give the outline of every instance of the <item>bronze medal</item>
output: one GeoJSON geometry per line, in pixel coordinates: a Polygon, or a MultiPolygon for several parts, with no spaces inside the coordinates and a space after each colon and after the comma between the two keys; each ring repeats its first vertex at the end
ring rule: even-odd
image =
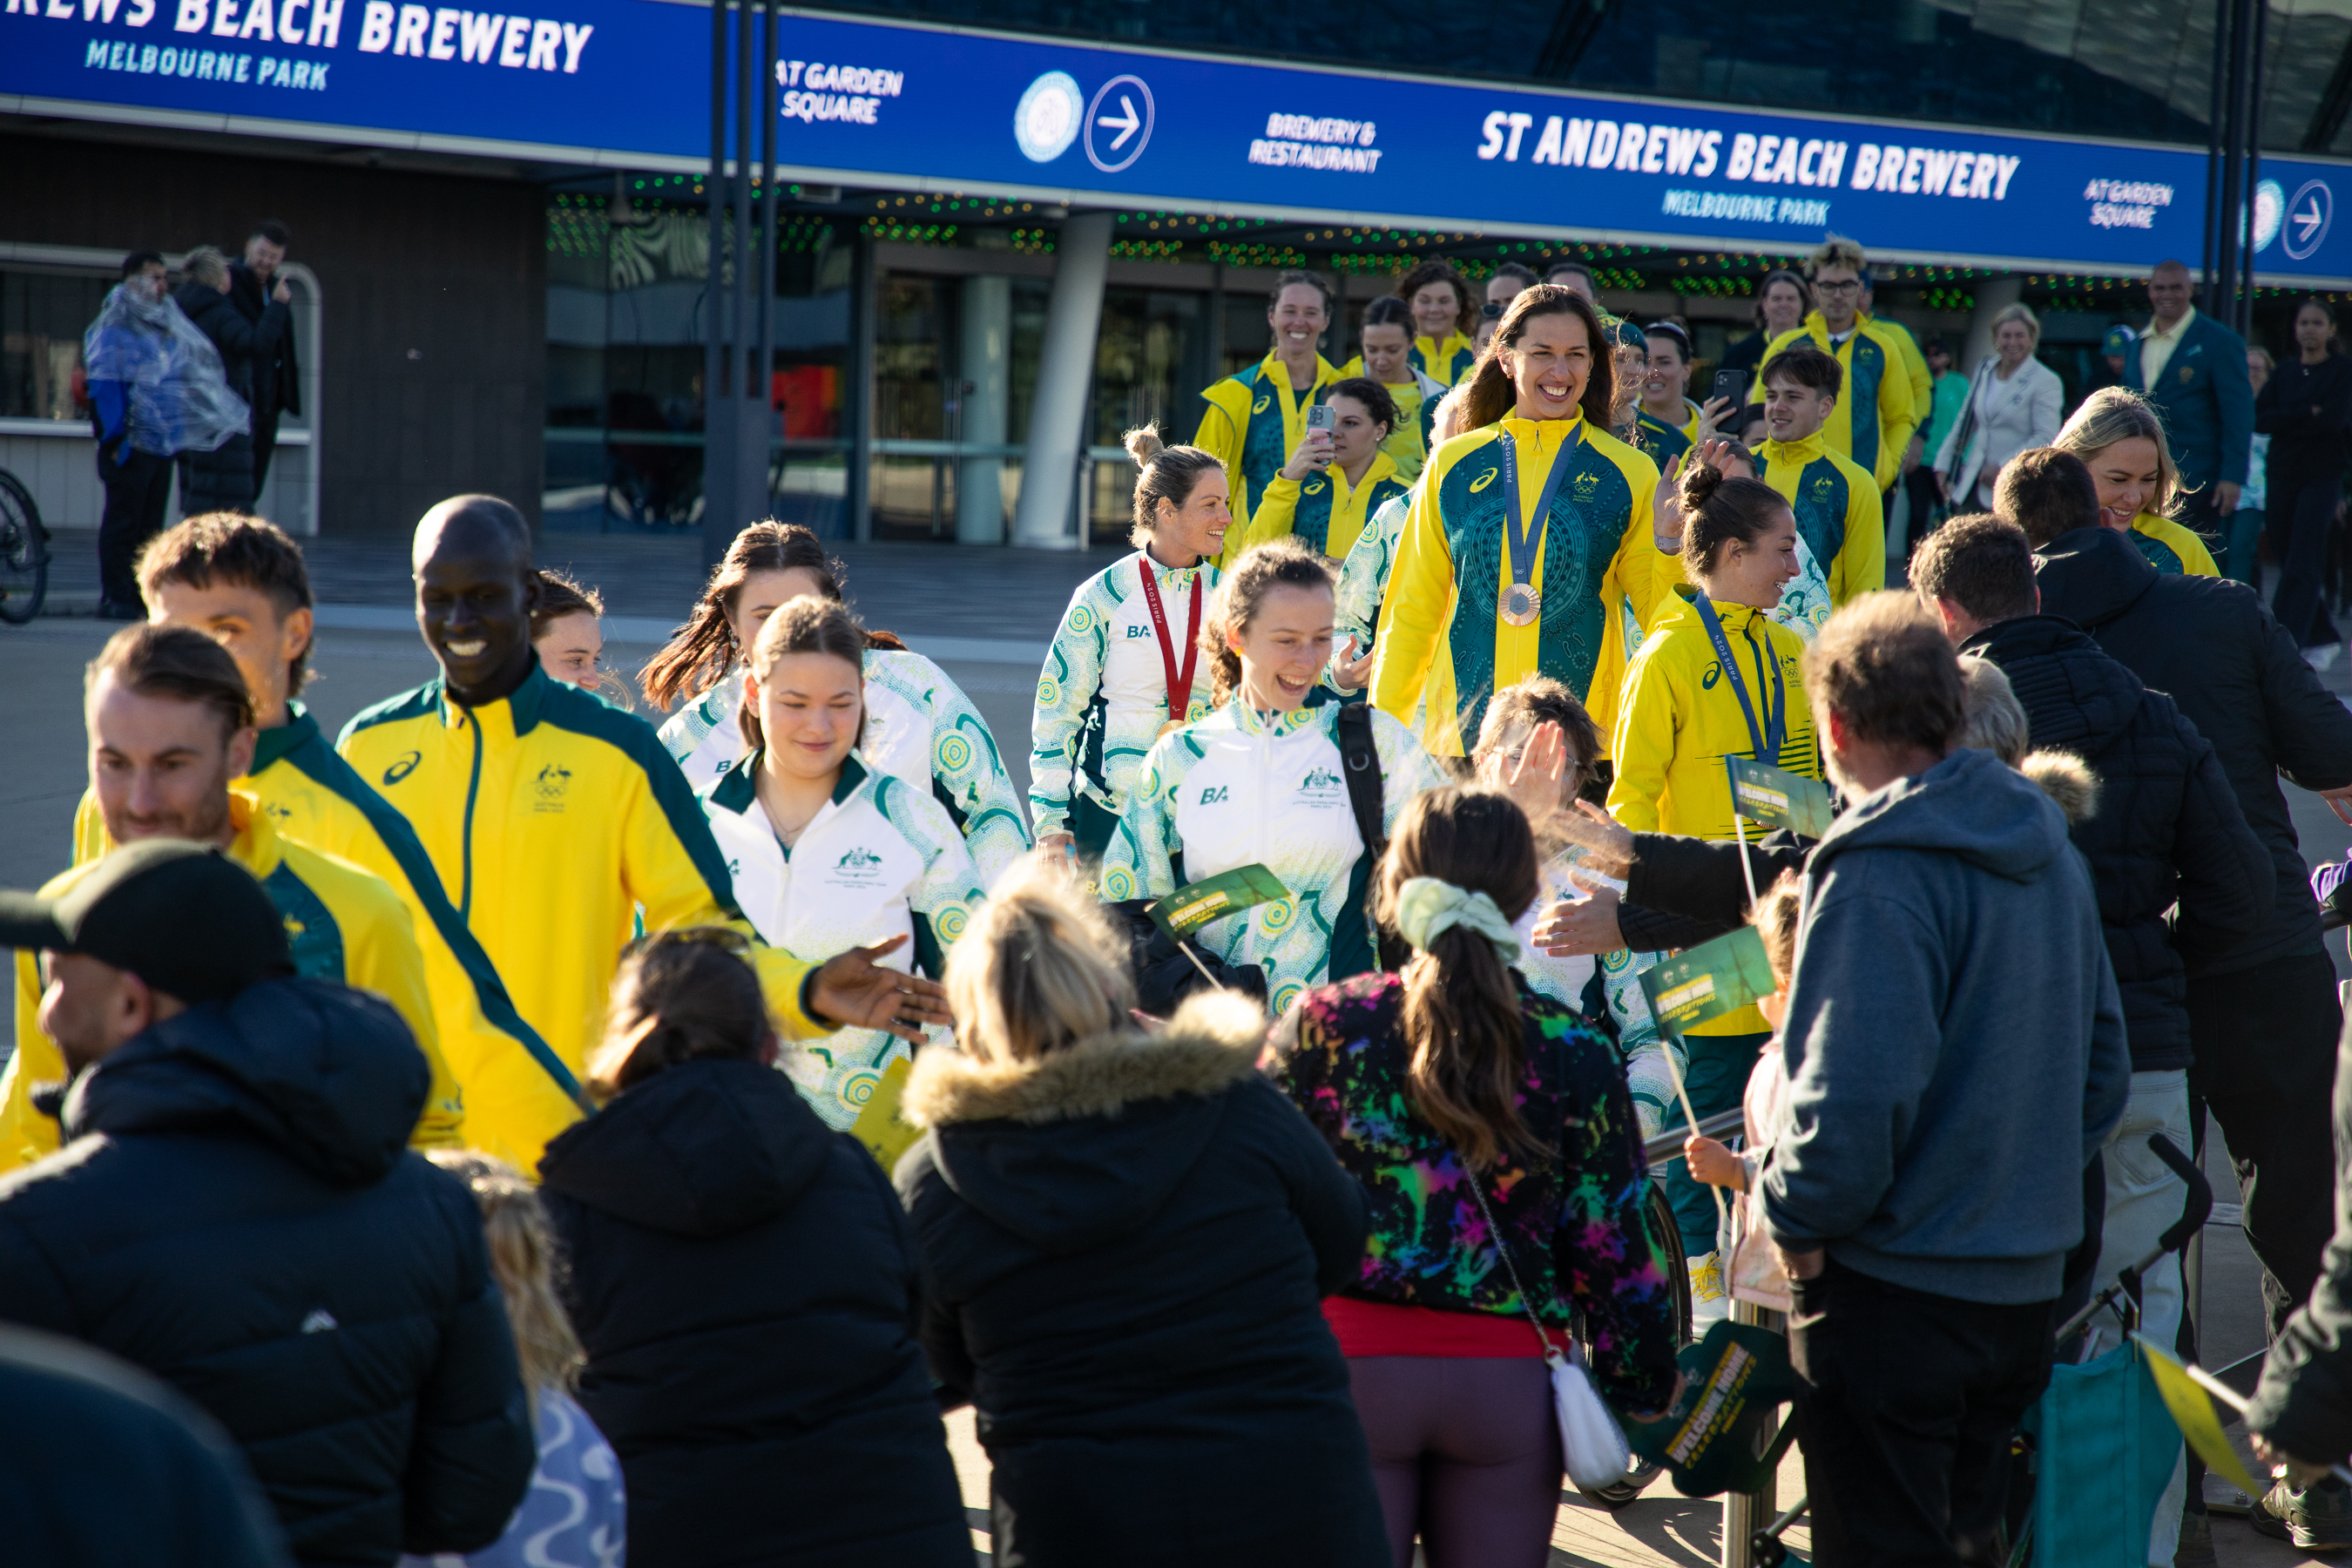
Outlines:
{"type": "Polygon", "coordinates": [[[1524,626],[1534,623],[1538,617],[1539,599],[1535,589],[1527,583],[1514,583],[1504,593],[1500,601],[1499,618],[1507,624],[1515,626],[1524,626]]]}

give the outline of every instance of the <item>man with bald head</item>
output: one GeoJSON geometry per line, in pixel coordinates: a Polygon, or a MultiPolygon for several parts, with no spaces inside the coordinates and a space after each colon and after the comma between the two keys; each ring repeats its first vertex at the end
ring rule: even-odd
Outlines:
{"type": "Polygon", "coordinates": [[[2253,426],[2253,397],[2243,340],[2226,326],[2194,309],[2189,270],[2179,260],[2166,260],[2154,268],[2147,287],[2153,317],[2144,335],[2126,347],[2123,384],[2147,396],[2161,418],[2187,496],[2186,521],[2217,554],[2226,542],[2226,519],[2236,510],[2248,468],[2253,426]]]}
{"type": "Polygon", "coordinates": [[[937,984],[871,963],[894,943],[845,952],[819,968],[759,942],[735,904],[729,870],[691,789],[646,721],[544,673],[530,645],[530,614],[539,597],[527,522],[506,500],[476,494],[436,504],[418,524],[412,553],[417,624],[442,676],[361,713],[342,731],[337,750],[416,829],[453,904],[490,956],[518,1007],[567,1068],[565,1082],[521,1052],[450,1063],[466,1092],[469,1131],[487,1126],[532,1163],[548,1139],[578,1117],[577,1086],[595,1048],[612,976],[640,906],[647,932],[693,926],[726,927],[743,938],[778,1021],[788,1032],[824,1033],[851,1024],[919,1039],[919,1025],[948,1021],[937,984]]]}

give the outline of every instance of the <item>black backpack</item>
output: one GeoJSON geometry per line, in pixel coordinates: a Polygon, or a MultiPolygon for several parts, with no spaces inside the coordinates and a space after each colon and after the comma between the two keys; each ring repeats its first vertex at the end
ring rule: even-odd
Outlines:
{"type": "MultiPolygon", "coordinates": [[[[1343,774],[1355,820],[1369,860],[1376,865],[1387,847],[1383,811],[1384,780],[1372,733],[1371,705],[1367,701],[1351,701],[1341,708],[1337,720],[1338,742],[1342,756],[1343,774]]],[[[1397,972],[1412,956],[1409,943],[1380,925],[1373,916],[1374,878],[1367,875],[1364,913],[1368,931],[1373,933],[1378,964],[1383,971],[1397,972]]]]}

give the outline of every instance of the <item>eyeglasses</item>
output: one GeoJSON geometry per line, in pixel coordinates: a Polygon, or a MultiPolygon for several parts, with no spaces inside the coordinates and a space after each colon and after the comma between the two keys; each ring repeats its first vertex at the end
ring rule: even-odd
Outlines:
{"type": "Polygon", "coordinates": [[[1863,286],[1859,279],[1852,279],[1842,281],[1817,281],[1813,286],[1816,291],[1822,293],[1858,293],[1863,286]]]}

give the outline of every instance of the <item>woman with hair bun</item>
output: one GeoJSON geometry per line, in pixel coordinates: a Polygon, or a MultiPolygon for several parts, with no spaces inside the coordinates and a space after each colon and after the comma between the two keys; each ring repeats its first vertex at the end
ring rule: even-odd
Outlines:
{"type": "Polygon", "coordinates": [[[1516,295],[1466,388],[1456,388],[1440,419],[1458,412],[1460,434],[1438,447],[1413,493],[1381,615],[1370,700],[1402,722],[1426,708],[1422,741],[1433,754],[1461,757],[1478,732],[1491,694],[1536,673],[1569,685],[1607,731],[1625,655],[1623,632],[1608,608],[1622,595],[1645,629],[1672,572],[1660,570],[1651,510],[1659,471],[1648,457],[1609,432],[1623,417],[1612,337],[1588,300],[1566,287],[1537,286],[1516,295]]]}
{"type": "Polygon", "coordinates": [[[919,1258],[887,1176],[853,1140],[831,1131],[772,1067],[779,1045],[742,938],[728,930],[692,927],[641,940],[624,953],[588,1082],[604,1109],[554,1138],[540,1163],[542,1201],[568,1266],[559,1287],[586,1358],[577,1397],[620,1457],[627,1490],[627,1561],[671,1568],[792,1563],[796,1568],[971,1568],[971,1540],[916,1326],[919,1258]]]}
{"type": "MultiPolygon", "coordinates": [[[[706,790],[742,757],[740,725],[745,663],[765,621],[777,607],[803,595],[843,603],[842,569],[809,528],[764,519],[746,526],[713,571],[688,621],[640,672],[641,689],[658,710],[675,710],[658,731],[663,744],[698,791],[706,790]]],[[[952,816],[986,884],[1029,848],[1025,815],[989,727],[970,699],[943,669],[887,631],[865,629],[865,729],[859,750],[866,764],[929,792],[952,816]]]]}
{"type": "MultiPolygon", "coordinates": [[[[1692,587],[1677,587],[1628,669],[1612,745],[1616,769],[1607,802],[1610,814],[1630,831],[1677,834],[1720,841],[1736,837],[1726,757],[1748,758],[1807,778],[1821,777],[1814,728],[1801,677],[1806,640],[1773,618],[1786,584],[1799,573],[1797,521],[1787,500],[1760,479],[1727,479],[1714,467],[1694,460],[1680,474],[1681,563],[1692,587]]],[[[1737,1105],[1756,1051],[1769,1030],[1753,1006],[1695,1026],[1685,1037],[1688,1096],[1701,1119],[1737,1105]]],[[[1727,1307],[1717,1250],[1714,1200],[1675,1161],[1666,1170],[1690,1267],[1695,1319],[1721,1318],[1727,1307]]],[[[1682,1124],[1677,1107],[1666,1125],[1682,1124]]]]}
{"type": "Polygon", "coordinates": [[[1412,1564],[1416,1535],[1433,1568],[1538,1568],[1549,1560],[1563,1469],[1545,1351],[1565,1346],[1580,1314],[1589,1364],[1602,1394],[1622,1415],[1641,1419],[1671,1405],[1676,1387],[1676,1324],[1663,1247],[1645,1224],[1644,1156],[1618,1053],[1567,1005],[1529,985],[1512,924],[1536,901],[1541,879],[1528,821],[1502,792],[1443,787],[1421,795],[1405,809],[1377,875],[1380,914],[1413,950],[1400,973],[1373,973],[1309,991],[1275,1029],[1265,1061],[1269,1076],[1324,1136],[1368,1195],[1371,1237],[1354,1277],[1323,1302],[1348,1363],[1355,1404],[1370,1446],[1393,1564],[1412,1564]]]}
{"type": "Polygon", "coordinates": [[[1160,734],[1206,714],[1212,703],[1198,655],[1202,617],[1222,577],[1216,563],[1234,521],[1225,469],[1215,454],[1194,447],[1164,447],[1155,427],[1143,426],[1127,431],[1123,445],[1139,466],[1130,541],[1138,549],[1080,584],[1073,595],[1041,670],[1033,718],[1030,806],[1037,843],[1090,860],[1099,858],[1112,835],[1138,768],[1160,734]]]}
{"type": "MultiPolygon", "coordinates": [[[[878,942],[890,944],[883,966],[941,976],[945,955],[982,899],[980,873],[950,813],[929,792],[869,764],[858,746],[865,721],[864,632],[840,604],[803,595],[769,616],[747,660],[741,725],[746,754],[699,797],[719,850],[727,858],[735,900],[765,942],[815,960],[878,942]]],[[[887,1169],[915,1134],[892,1113],[912,1050],[905,1041],[881,1029],[848,1027],[786,1047],[780,1064],[828,1126],[856,1132],[887,1169]]]]}
{"type": "Polygon", "coordinates": [[[1304,988],[1379,967],[1364,893],[1373,862],[1353,807],[1341,724],[1365,723],[1380,775],[1382,837],[1414,794],[1443,782],[1443,774],[1402,725],[1384,713],[1324,701],[1317,685],[1330,659],[1336,617],[1330,563],[1293,539],[1254,547],[1234,564],[1199,640],[1213,674],[1216,710],[1159,739],[1141,765],[1103,863],[1099,888],[1109,902],[1158,899],[1194,881],[1254,864],[1264,864],[1290,895],[1211,921],[1192,940],[1233,967],[1258,966],[1277,1015],[1304,988]]]}

